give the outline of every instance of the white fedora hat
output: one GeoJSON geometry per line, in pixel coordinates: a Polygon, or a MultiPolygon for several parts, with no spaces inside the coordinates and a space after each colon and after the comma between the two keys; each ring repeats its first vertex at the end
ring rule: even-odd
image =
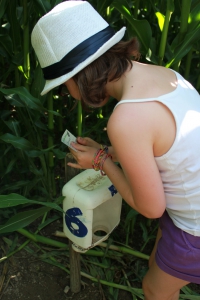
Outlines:
{"type": "Polygon", "coordinates": [[[121,40],[124,35],[126,28],[124,27],[116,33],[114,31],[109,25],[87,1],[64,1],[55,7],[38,21],[33,30],[31,37],[32,45],[35,51],[43,71],[46,82],[41,95],[47,94],[47,92],[63,83],[72,77],[104,53],[110,48],[121,40]]]}

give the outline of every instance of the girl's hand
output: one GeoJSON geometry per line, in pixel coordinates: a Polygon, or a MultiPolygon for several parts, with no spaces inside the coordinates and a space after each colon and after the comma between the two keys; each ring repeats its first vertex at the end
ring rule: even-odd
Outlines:
{"type": "MultiPolygon", "coordinates": [[[[101,144],[100,144],[96,142],[90,138],[86,137],[82,138],[84,137],[77,137],[77,143],[82,145],[92,147],[98,149],[102,148],[101,147],[101,144]]],[[[112,146],[109,146],[108,149],[108,153],[112,155],[112,159],[114,162],[118,162],[118,160],[116,156],[115,152],[112,146]]]]}
{"type": "MultiPolygon", "coordinates": [[[[101,146],[99,144],[88,138],[88,140],[91,140],[93,145],[95,144],[99,145],[98,149],[94,147],[81,145],[80,143],[73,143],[72,141],[71,145],[78,151],[74,151],[73,149],[69,148],[70,151],[77,163],[68,163],[68,166],[70,166],[74,168],[83,169],[92,169],[92,162],[95,154],[100,147],[101,146]]],[[[86,142],[85,139],[87,138],[82,138],[80,139],[84,140],[83,142],[87,143],[87,139],[86,142]]],[[[77,142],[79,138],[77,138],[77,142]]],[[[89,142],[90,144],[90,141],[89,142]]]]}
{"type": "Polygon", "coordinates": [[[102,145],[96,142],[90,138],[86,137],[77,137],[77,141],[79,145],[80,144],[86,146],[92,147],[98,149],[100,149],[101,146],[102,145]]]}

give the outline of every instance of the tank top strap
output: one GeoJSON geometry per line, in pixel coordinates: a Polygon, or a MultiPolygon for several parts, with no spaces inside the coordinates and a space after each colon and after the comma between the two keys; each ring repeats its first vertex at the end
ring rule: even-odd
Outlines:
{"type": "Polygon", "coordinates": [[[176,89],[173,91],[163,95],[157,97],[149,98],[133,99],[129,99],[121,100],[115,105],[114,110],[120,104],[129,103],[133,102],[138,103],[154,101],[165,102],[166,95],[168,98],[172,96],[176,93],[177,93],[180,83],[180,81],[182,86],[184,84],[181,82],[186,80],[177,72],[171,69],[169,69],[175,73],[178,83],[176,89]]]}
{"type": "Polygon", "coordinates": [[[137,99],[128,99],[130,100],[126,99],[128,100],[124,99],[126,100],[121,100],[115,105],[114,109],[120,104],[129,103],[136,102],[134,103],[143,102],[151,101],[155,101],[157,100],[154,96],[154,98],[137,99]]]}

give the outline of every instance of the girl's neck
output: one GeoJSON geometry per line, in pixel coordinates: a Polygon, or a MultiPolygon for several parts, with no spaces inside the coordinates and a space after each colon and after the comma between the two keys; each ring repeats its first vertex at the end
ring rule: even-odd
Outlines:
{"type": "Polygon", "coordinates": [[[128,82],[132,81],[130,82],[134,81],[135,72],[134,67],[137,62],[133,62],[133,65],[131,69],[129,68],[119,79],[112,81],[108,82],[106,86],[107,93],[118,101],[120,101],[123,97],[124,92],[125,94],[127,84],[129,85],[130,83],[128,82]]]}

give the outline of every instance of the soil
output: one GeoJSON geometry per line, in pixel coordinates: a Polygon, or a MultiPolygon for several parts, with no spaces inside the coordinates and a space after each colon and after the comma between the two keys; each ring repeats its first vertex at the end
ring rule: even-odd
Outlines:
{"type": "MultiPolygon", "coordinates": [[[[130,300],[134,299],[129,292],[119,290],[118,298],[113,296],[109,293],[108,287],[95,283],[84,277],[81,278],[82,282],[81,291],[75,294],[70,291],[70,277],[66,272],[58,267],[42,261],[42,252],[49,253],[53,251],[57,251],[57,255],[56,259],[65,267],[69,269],[69,258],[67,252],[65,257],[63,256],[64,250],[61,251],[62,255],[59,256],[58,249],[48,246],[40,244],[40,249],[33,243],[29,243],[25,248],[11,256],[9,259],[3,261],[0,265],[0,300],[57,300],[55,299],[64,300],[70,299],[79,300],[83,299],[88,300],[109,300],[107,299],[130,300]]],[[[132,287],[141,288],[141,279],[144,275],[147,269],[147,261],[142,259],[123,256],[123,268],[130,277],[132,287]],[[131,269],[136,271],[131,273],[131,269]]],[[[49,225],[39,233],[44,236],[68,244],[67,239],[51,236],[57,230],[61,231],[62,225],[62,221],[58,220],[49,225]]],[[[118,265],[113,260],[112,266],[116,267],[116,271],[112,280],[117,283],[121,283],[123,277],[120,259],[118,265]]],[[[142,233],[139,226],[137,232],[130,242],[135,249],[139,250],[141,246],[141,237],[142,233]]],[[[18,236],[17,245],[21,245],[27,240],[23,235],[16,234],[5,237],[14,241],[18,236]]],[[[3,237],[0,242],[1,250],[1,258],[8,252],[8,247],[3,237]]],[[[144,254],[150,254],[153,244],[152,240],[144,249],[144,254]]],[[[115,231],[114,238],[123,234],[122,227],[115,231]]],[[[196,292],[200,293],[200,289],[198,285],[190,285],[196,292]]],[[[85,270],[85,263],[81,262],[81,270],[85,270]]],[[[126,285],[128,283],[124,282],[122,284],[126,285]]],[[[37,228],[37,223],[34,229],[37,228]]]]}

